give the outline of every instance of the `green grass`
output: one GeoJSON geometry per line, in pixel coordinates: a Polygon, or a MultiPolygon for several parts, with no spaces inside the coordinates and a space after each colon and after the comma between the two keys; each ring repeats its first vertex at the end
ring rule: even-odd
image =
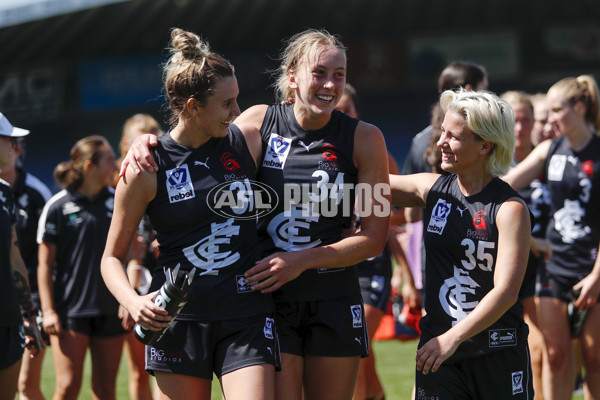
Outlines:
{"type": "MultiPolygon", "coordinates": [[[[414,380],[414,363],[417,341],[402,342],[395,340],[388,341],[377,341],[373,343],[373,348],[376,358],[377,369],[386,393],[386,400],[401,400],[410,399],[414,380]]],[[[47,399],[51,399],[55,383],[55,376],[51,348],[47,350],[43,364],[42,383],[42,391],[47,399]]],[[[121,362],[117,379],[117,399],[129,399],[127,384],[128,373],[126,360],[123,356],[121,362]]],[[[79,400],[85,400],[92,399],[90,374],[91,370],[89,352],[84,367],[84,376],[80,393],[79,400]]],[[[213,391],[212,400],[222,400],[221,393],[216,377],[213,381],[213,391]]],[[[575,396],[572,400],[583,400],[583,396],[575,396]]]]}

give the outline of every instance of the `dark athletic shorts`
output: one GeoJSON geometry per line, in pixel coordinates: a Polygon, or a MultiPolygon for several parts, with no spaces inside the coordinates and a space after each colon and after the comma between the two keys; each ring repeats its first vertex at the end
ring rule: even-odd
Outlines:
{"type": "MultiPolygon", "coordinates": [[[[572,337],[580,337],[587,317],[588,310],[579,309],[572,304],[579,296],[580,292],[573,289],[573,286],[581,280],[578,278],[564,278],[558,279],[545,275],[544,280],[541,284],[541,289],[539,293],[539,297],[548,297],[555,298],[567,303],[567,319],[569,324],[570,332],[572,337]]],[[[600,296],[598,300],[600,302],[600,296]]]]}
{"type": "Polygon", "coordinates": [[[430,372],[426,375],[416,370],[416,399],[471,400],[513,400],[532,400],[534,394],[528,346],[526,340],[516,346],[482,356],[453,363],[445,363],[434,373],[430,372]]]}
{"type": "Polygon", "coordinates": [[[22,325],[15,325],[11,326],[0,326],[0,342],[2,345],[2,349],[0,356],[0,369],[4,369],[10,367],[20,360],[21,360],[25,343],[25,333],[22,325]]]}
{"type": "Polygon", "coordinates": [[[106,315],[91,317],[61,318],[63,330],[71,330],[88,336],[101,337],[112,337],[122,335],[126,333],[121,324],[121,319],[116,315],[106,315]]]}
{"type": "MultiPolygon", "coordinates": [[[[576,278],[563,278],[553,277],[547,274],[543,275],[538,294],[539,297],[549,297],[556,298],[566,303],[570,302],[577,298],[579,294],[571,288],[582,279],[576,278]]],[[[600,301],[600,296],[598,300],[600,301]]]]}
{"type": "Polygon", "coordinates": [[[152,346],[145,346],[146,370],[154,376],[154,371],[173,373],[212,380],[213,373],[219,377],[235,370],[255,365],[270,364],[275,366],[276,371],[280,371],[280,357],[277,330],[272,316],[259,315],[232,320],[202,322],[198,321],[174,321],[160,340],[152,346]]]}
{"type": "Polygon", "coordinates": [[[385,313],[387,309],[387,305],[391,296],[391,280],[381,275],[373,275],[370,277],[359,277],[359,281],[362,299],[365,305],[369,305],[379,309],[385,313]]]}
{"type": "Polygon", "coordinates": [[[367,357],[369,353],[367,329],[362,298],[359,294],[344,297],[312,301],[282,302],[276,301],[276,318],[282,352],[300,356],[350,357],[355,356],[367,357]]]}

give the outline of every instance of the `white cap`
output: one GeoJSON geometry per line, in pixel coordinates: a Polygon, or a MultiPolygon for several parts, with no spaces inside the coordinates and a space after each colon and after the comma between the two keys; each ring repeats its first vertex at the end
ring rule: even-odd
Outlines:
{"type": "Polygon", "coordinates": [[[14,127],[2,113],[0,113],[0,136],[17,137],[22,137],[27,135],[31,132],[28,130],[14,127]]]}

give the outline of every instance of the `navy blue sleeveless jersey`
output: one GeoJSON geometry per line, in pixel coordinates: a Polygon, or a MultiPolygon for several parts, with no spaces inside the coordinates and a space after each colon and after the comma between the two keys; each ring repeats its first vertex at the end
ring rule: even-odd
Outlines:
{"type": "Polygon", "coordinates": [[[163,267],[174,268],[179,263],[182,271],[188,271],[195,265],[199,270],[193,281],[191,296],[177,318],[184,320],[222,320],[267,313],[274,309],[271,296],[251,291],[243,280],[243,273],[253,266],[260,254],[256,228],[256,211],[253,207],[252,181],[255,177],[256,166],[243,137],[238,127],[231,125],[227,137],[213,138],[198,148],[188,148],[174,141],[169,132],[161,137],[154,151],[154,156],[159,167],[156,196],[149,204],[146,211],[152,225],[157,234],[159,249],[158,265],[151,284],[151,291],[158,289],[165,280],[163,267]],[[247,196],[237,197],[244,189],[247,196]]]}
{"type": "Polygon", "coordinates": [[[74,318],[107,315],[116,315],[118,311],[118,303],[108,290],[101,275],[100,265],[113,212],[114,200],[114,189],[105,186],[95,198],[91,199],[76,192],[64,190],[53,196],[46,204],[40,217],[37,237],[38,243],[44,242],[56,245],[56,254],[53,289],[53,293],[56,312],[63,317],[74,318]]]}
{"type": "Polygon", "coordinates": [[[545,266],[549,275],[580,279],[590,274],[597,256],[600,234],[600,137],[595,135],[581,151],[576,152],[571,149],[565,137],[560,137],[553,140],[546,161],[545,172],[551,203],[551,218],[547,231],[547,237],[552,247],[552,256],[545,266]]]}
{"type": "Polygon", "coordinates": [[[39,219],[45,204],[50,198],[52,194],[48,187],[37,178],[29,173],[17,167],[17,178],[13,187],[16,206],[18,210],[17,221],[15,226],[19,242],[19,246],[22,256],[27,268],[29,281],[33,300],[36,307],[40,308],[37,280],[38,248],[36,239],[39,219]]]}
{"type": "Polygon", "coordinates": [[[16,210],[12,191],[8,183],[0,178],[0,288],[2,295],[2,300],[0,303],[0,326],[13,326],[18,324],[20,320],[20,306],[18,302],[17,296],[12,277],[10,257],[10,253],[12,242],[12,228],[16,221],[16,210]]]}
{"type": "MultiPolygon", "coordinates": [[[[334,111],[329,122],[321,129],[312,131],[302,128],[295,119],[292,104],[270,106],[265,115],[261,131],[265,154],[259,173],[259,181],[274,189],[279,195],[279,201],[274,211],[259,220],[259,231],[264,256],[280,251],[298,251],[337,242],[342,238],[342,231],[351,226],[358,171],[353,161],[354,135],[358,121],[338,111],[334,111]]],[[[274,295],[283,300],[316,300],[360,293],[355,266],[343,268],[307,270],[294,280],[285,284],[274,295]]]]}
{"type": "MultiPolygon", "coordinates": [[[[420,347],[432,338],[444,333],[470,313],[493,287],[498,243],[498,231],[496,225],[496,216],[500,207],[507,199],[520,196],[508,184],[495,177],[481,192],[472,196],[464,196],[458,186],[456,174],[439,177],[432,187],[427,197],[426,206],[424,213],[424,241],[427,254],[425,271],[427,283],[425,301],[426,316],[422,318],[420,325],[422,332],[420,347]]],[[[521,303],[517,302],[497,321],[485,330],[462,343],[447,362],[459,361],[514,346],[527,339],[527,327],[523,320],[521,303]]]]}

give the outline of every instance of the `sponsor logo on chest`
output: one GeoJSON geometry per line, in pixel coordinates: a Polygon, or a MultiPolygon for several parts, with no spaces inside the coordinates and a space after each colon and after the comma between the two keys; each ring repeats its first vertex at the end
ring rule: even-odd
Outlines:
{"type": "Polygon", "coordinates": [[[448,216],[449,216],[452,204],[447,203],[442,199],[438,199],[437,203],[434,207],[427,227],[427,231],[441,235],[446,225],[448,216]]]}
{"type": "Polygon", "coordinates": [[[271,133],[262,166],[268,168],[279,169],[283,169],[284,166],[290,151],[292,140],[281,136],[275,133],[271,133]]]}
{"type": "Polygon", "coordinates": [[[167,192],[170,204],[194,198],[195,194],[190,175],[189,169],[187,164],[166,171],[167,178],[166,183],[167,192]]]}

